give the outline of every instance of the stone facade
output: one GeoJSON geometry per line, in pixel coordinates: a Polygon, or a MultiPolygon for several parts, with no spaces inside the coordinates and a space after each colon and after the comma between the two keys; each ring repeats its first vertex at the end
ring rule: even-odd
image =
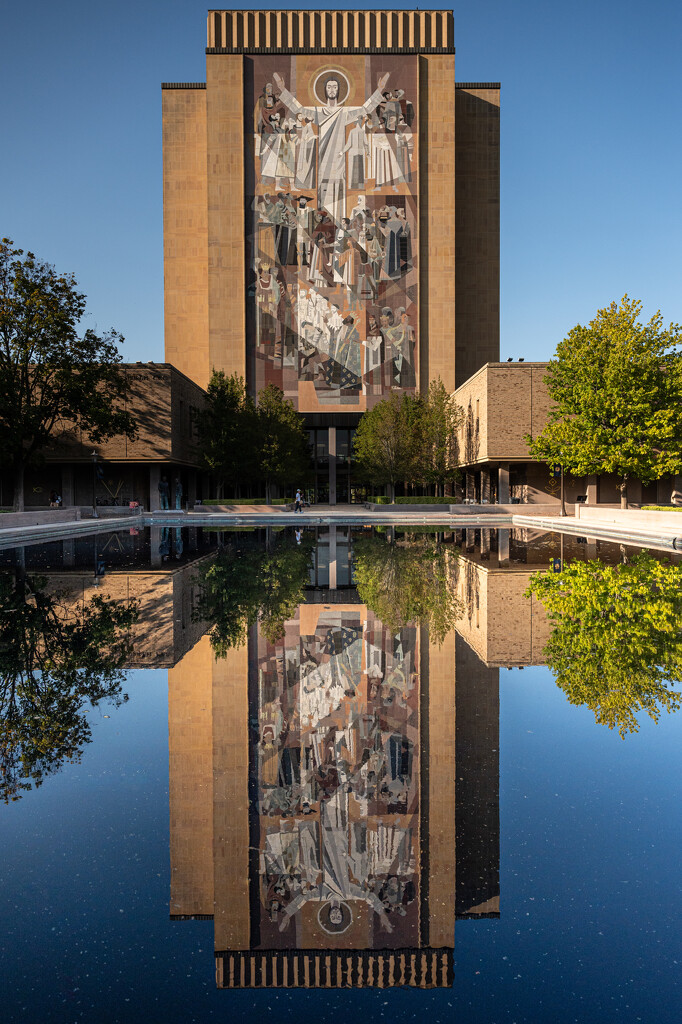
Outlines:
{"type": "MultiPolygon", "coordinates": [[[[560,479],[547,464],[531,460],[525,437],[536,438],[545,426],[552,403],[544,380],[547,370],[547,362],[488,362],[454,391],[454,396],[464,413],[459,433],[460,462],[464,469],[464,497],[479,502],[547,504],[560,503],[560,479]]],[[[605,503],[621,504],[615,474],[574,477],[566,474],[564,478],[565,501],[570,505],[580,499],[590,504],[605,503]]],[[[646,485],[634,479],[628,482],[628,500],[632,503],[668,503],[674,478],[666,477],[646,485]]]]}
{"type": "MultiPolygon", "coordinates": [[[[202,480],[197,471],[199,459],[195,421],[198,411],[205,406],[206,394],[198,384],[169,364],[138,363],[123,365],[128,391],[125,407],[134,417],[137,427],[137,437],[116,436],[100,443],[93,443],[85,433],[65,422],[57,425],[49,446],[43,452],[44,463],[38,468],[27,469],[25,476],[26,506],[30,508],[48,507],[51,491],[61,495],[64,506],[92,507],[93,500],[103,505],[125,505],[134,500],[146,508],[159,508],[158,482],[164,472],[171,484],[171,507],[175,507],[175,480],[180,479],[182,490],[182,505],[193,504],[202,480]]],[[[0,505],[10,505],[13,491],[11,478],[6,470],[0,477],[0,505]]]]}
{"type": "MultiPolygon", "coordinates": [[[[454,29],[451,11],[211,11],[208,20],[206,83],[163,85],[165,314],[167,360],[205,387],[213,369],[243,375],[254,396],[267,384],[279,386],[316,431],[328,431],[327,446],[331,453],[337,429],[354,429],[363,411],[396,390],[414,394],[439,375],[449,389],[499,353],[499,86],[493,83],[455,83],[454,29]]],[[[329,481],[316,480],[316,500],[338,500],[330,463],[329,481]]],[[[352,489],[346,480],[337,495],[349,501],[352,489]]]]}

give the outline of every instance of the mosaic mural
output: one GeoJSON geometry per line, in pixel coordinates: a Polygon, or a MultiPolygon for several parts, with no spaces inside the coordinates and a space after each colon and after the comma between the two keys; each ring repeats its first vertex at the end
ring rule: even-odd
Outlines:
{"type": "Polygon", "coordinates": [[[303,411],[364,411],[396,388],[414,391],[417,381],[418,276],[417,271],[418,192],[417,57],[345,56],[339,63],[328,63],[326,56],[269,56],[245,60],[247,123],[246,183],[248,195],[247,250],[249,293],[247,328],[250,378],[256,391],[273,382],[303,411]]]}
{"type": "Polygon", "coordinates": [[[258,742],[254,768],[257,778],[257,818],[252,840],[259,850],[257,889],[259,946],[264,949],[367,948],[405,948],[419,944],[419,694],[417,632],[413,626],[392,634],[362,606],[311,607],[302,605],[295,619],[287,623],[284,641],[274,646],[259,637],[257,695],[258,742]]]}

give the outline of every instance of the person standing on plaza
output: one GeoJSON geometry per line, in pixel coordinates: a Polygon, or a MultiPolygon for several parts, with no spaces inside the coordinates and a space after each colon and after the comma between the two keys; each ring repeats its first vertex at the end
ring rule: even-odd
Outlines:
{"type": "Polygon", "coordinates": [[[303,512],[302,503],[302,495],[299,487],[296,492],[295,499],[295,512],[303,512]]]}

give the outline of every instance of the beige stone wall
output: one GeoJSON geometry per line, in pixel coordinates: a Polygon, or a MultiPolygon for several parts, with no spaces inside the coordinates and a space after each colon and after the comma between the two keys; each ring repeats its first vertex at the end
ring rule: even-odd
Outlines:
{"type": "Polygon", "coordinates": [[[170,864],[171,868],[170,916],[213,915],[213,771],[212,691],[213,675],[213,657],[208,637],[204,637],[168,674],[169,737],[170,864]]]}
{"type": "Polygon", "coordinates": [[[488,460],[488,370],[484,367],[471,377],[464,386],[457,389],[455,397],[464,414],[459,431],[460,462],[465,465],[488,460]]]}
{"type": "MultiPolygon", "coordinates": [[[[243,57],[236,55],[209,55],[206,62],[207,136],[208,267],[209,337],[207,375],[213,368],[246,376],[245,345],[244,139],[243,88],[243,57]]],[[[193,378],[203,383],[194,372],[193,378]]]]}
{"type": "Polygon", "coordinates": [[[455,397],[469,418],[469,427],[466,420],[460,431],[461,457],[463,463],[468,464],[490,461],[530,460],[525,435],[536,436],[544,428],[551,403],[544,380],[547,363],[487,363],[455,391],[455,397]],[[471,429],[472,421],[475,429],[477,401],[479,412],[478,432],[471,429]]]}
{"type": "MultiPolygon", "coordinates": [[[[455,732],[456,728],[455,707],[456,689],[455,666],[455,649],[456,635],[453,629],[440,647],[433,643],[428,643],[428,684],[428,837],[429,867],[428,880],[429,946],[439,948],[454,946],[455,900],[455,805],[456,765],[455,732]]],[[[426,642],[428,634],[425,629],[422,643],[426,642]]]]}
{"type": "Polygon", "coordinates": [[[456,151],[456,237],[455,268],[457,299],[455,314],[456,336],[456,384],[460,385],[485,363],[499,360],[499,224],[500,212],[499,131],[500,97],[499,88],[458,87],[455,91],[456,151]]]}
{"type": "Polygon", "coordinates": [[[203,389],[168,364],[124,365],[123,370],[127,380],[128,392],[125,408],[133,417],[137,426],[137,435],[133,440],[120,434],[100,443],[94,443],[84,431],[74,429],[67,421],[59,424],[50,447],[45,453],[48,462],[82,461],[90,464],[92,450],[96,451],[100,459],[109,463],[124,462],[148,462],[171,461],[187,465],[195,465],[199,456],[193,424],[196,411],[204,407],[206,396],[203,389]]]}
{"type": "Polygon", "coordinates": [[[248,649],[246,645],[239,649],[229,651],[224,659],[213,658],[213,793],[214,799],[212,852],[214,867],[214,938],[216,950],[248,949],[250,944],[250,917],[248,883],[249,859],[248,780],[249,751],[248,746],[248,649]]]}
{"type": "Polygon", "coordinates": [[[456,631],[487,666],[526,665],[544,664],[542,651],[551,632],[543,606],[535,597],[528,599],[523,596],[535,571],[510,570],[489,568],[462,557],[458,580],[458,592],[465,605],[465,615],[457,622],[456,631]]]}
{"type": "Polygon", "coordinates": [[[210,375],[208,340],[208,254],[206,89],[179,88],[162,90],[163,161],[165,359],[205,387],[210,375]]]}
{"type": "Polygon", "coordinates": [[[429,55],[420,57],[420,331],[419,387],[425,391],[428,387],[428,382],[440,376],[448,390],[454,390],[455,384],[455,155],[455,126],[453,112],[455,61],[454,55],[429,55]]]}

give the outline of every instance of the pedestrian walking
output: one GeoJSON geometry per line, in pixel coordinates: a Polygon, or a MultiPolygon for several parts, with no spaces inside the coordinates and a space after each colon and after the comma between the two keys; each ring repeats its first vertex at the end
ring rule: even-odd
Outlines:
{"type": "Polygon", "coordinates": [[[302,501],[303,501],[301,492],[299,487],[296,492],[295,501],[295,513],[299,511],[302,515],[303,510],[302,505],[302,501]]]}

